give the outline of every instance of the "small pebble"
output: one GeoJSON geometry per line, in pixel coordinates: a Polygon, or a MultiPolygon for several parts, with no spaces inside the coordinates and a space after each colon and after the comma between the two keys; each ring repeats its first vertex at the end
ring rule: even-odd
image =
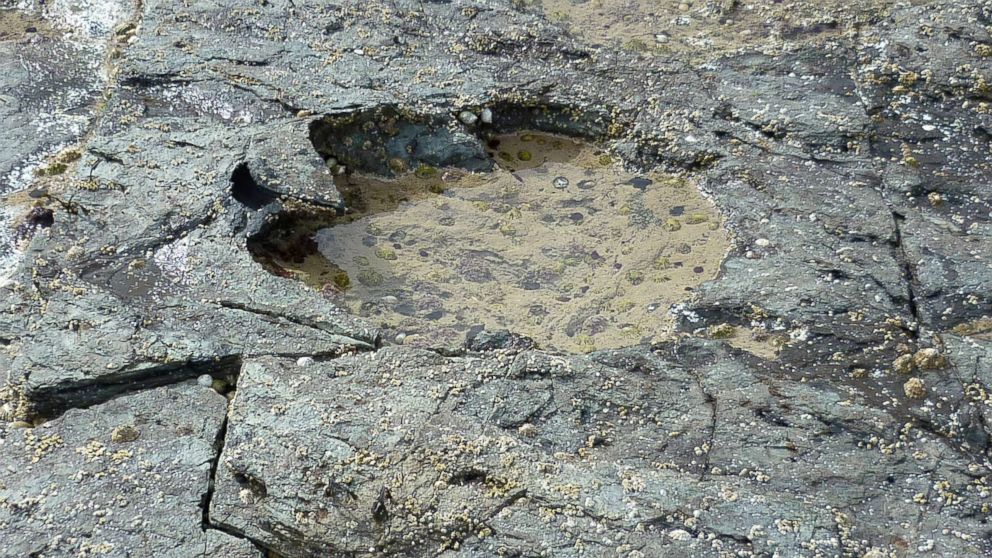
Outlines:
{"type": "Polygon", "coordinates": [[[562,176],[557,176],[553,181],[553,187],[560,189],[564,189],[568,187],[570,181],[566,177],[562,176]]]}
{"type": "Polygon", "coordinates": [[[297,366],[302,367],[306,367],[311,365],[314,363],[314,359],[311,357],[302,357],[297,360],[297,366]]]}
{"type": "Polygon", "coordinates": [[[475,124],[478,120],[478,116],[472,112],[467,110],[459,113],[458,117],[461,122],[466,125],[470,126],[475,124]]]}
{"type": "Polygon", "coordinates": [[[484,108],[481,112],[481,119],[483,123],[488,124],[492,124],[493,120],[493,114],[492,110],[488,108],[484,108]]]}
{"type": "Polygon", "coordinates": [[[213,378],[209,374],[205,374],[198,377],[197,380],[198,385],[208,388],[212,386],[213,382],[213,378]]]}
{"type": "Polygon", "coordinates": [[[112,431],[111,436],[112,441],[119,443],[123,443],[132,442],[138,439],[140,435],[140,431],[132,425],[123,425],[117,427],[112,431]]]}
{"type": "Polygon", "coordinates": [[[767,247],[771,244],[769,240],[765,238],[759,238],[755,240],[755,245],[761,247],[767,247]]]}

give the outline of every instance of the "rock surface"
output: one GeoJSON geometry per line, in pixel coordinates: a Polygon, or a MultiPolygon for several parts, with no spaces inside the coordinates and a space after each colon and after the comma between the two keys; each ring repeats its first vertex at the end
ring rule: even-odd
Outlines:
{"type": "MultiPolygon", "coordinates": [[[[0,109],[0,196],[11,195],[31,184],[38,175],[60,175],[66,165],[57,159],[46,165],[46,158],[74,144],[86,133],[97,114],[97,102],[107,86],[110,69],[107,65],[108,51],[126,43],[132,35],[130,27],[122,27],[110,38],[116,26],[132,16],[133,6],[122,0],[68,0],[49,3],[33,0],[19,3],[4,2],[0,7],[0,109]]],[[[17,215],[15,209],[5,207],[0,213],[0,279],[12,266],[17,238],[9,230],[17,215]]]]}
{"type": "Polygon", "coordinates": [[[206,527],[200,507],[212,488],[211,469],[216,459],[215,442],[225,420],[226,399],[211,389],[188,383],[139,393],[84,410],[75,409],[39,428],[3,428],[0,432],[0,466],[6,471],[0,484],[0,532],[4,532],[3,556],[125,556],[138,554],[180,558],[199,556],[262,557],[261,553],[246,540],[206,527]],[[190,420],[189,409],[196,409],[196,420],[190,420]]]}
{"type": "Polygon", "coordinates": [[[475,556],[583,556],[864,555],[872,549],[934,547],[944,554],[963,556],[988,553],[987,529],[971,519],[981,508],[980,468],[969,468],[947,441],[895,414],[821,385],[802,383],[741,353],[730,353],[717,344],[693,343],[597,353],[585,358],[530,351],[497,357],[444,357],[422,349],[392,348],[316,364],[301,371],[292,360],[268,358],[246,361],[234,400],[210,519],[263,542],[288,556],[470,555],[475,556]]]}
{"type": "MultiPolygon", "coordinates": [[[[3,434],[0,540],[16,554],[71,555],[105,549],[107,555],[189,555],[352,556],[988,556],[992,551],[989,439],[992,416],[992,215],[989,186],[992,134],[992,4],[980,0],[923,2],[884,10],[869,28],[749,50],[726,50],[704,63],[592,44],[519,1],[187,3],[142,1],[129,27],[96,29],[115,51],[106,103],[93,104],[102,85],[87,80],[82,129],[17,140],[44,105],[35,93],[9,93],[47,73],[4,72],[2,173],[9,175],[79,138],[78,154],[56,178],[40,176],[38,201],[54,218],[23,241],[24,255],[0,289],[0,357],[3,434]],[[491,164],[482,146],[488,134],[521,129],[572,134],[595,140],[628,166],[682,173],[714,198],[735,238],[720,274],[678,310],[679,332],[669,343],[586,355],[558,355],[511,343],[486,349],[384,347],[376,327],[346,313],[325,293],[266,270],[245,247],[279,215],[303,209],[345,211],[331,173],[390,170],[388,161],[482,169],[491,164]],[[710,331],[752,331],[779,344],[772,355],[731,348],[735,340],[700,340],[710,331]],[[237,386],[230,406],[212,390],[186,382],[206,372],[220,392],[237,386]]],[[[81,68],[101,57],[88,50],[66,63],[81,68]]],[[[93,2],[93,13],[129,13],[113,3],[93,2]]],[[[39,46],[2,40],[10,54],[39,46]]]]}

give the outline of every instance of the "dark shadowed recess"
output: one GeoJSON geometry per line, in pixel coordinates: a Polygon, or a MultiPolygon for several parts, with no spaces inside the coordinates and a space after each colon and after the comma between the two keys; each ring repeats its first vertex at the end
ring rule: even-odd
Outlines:
{"type": "Polygon", "coordinates": [[[474,171],[490,171],[495,164],[485,151],[484,143],[496,135],[526,130],[559,134],[595,141],[604,139],[611,124],[610,111],[580,111],[564,105],[497,103],[487,107],[466,107],[453,114],[414,114],[392,106],[384,106],[345,115],[329,115],[310,124],[310,139],[316,151],[325,159],[345,166],[348,172],[357,171],[386,176],[395,176],[423,165],[435,167],[456,167],[474,171]],[[473,116],[459,119],[465,112],[473,116]]]}

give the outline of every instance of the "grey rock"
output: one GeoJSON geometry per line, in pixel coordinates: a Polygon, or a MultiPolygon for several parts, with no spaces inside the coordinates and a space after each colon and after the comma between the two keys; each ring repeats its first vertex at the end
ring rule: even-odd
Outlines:
{"type": "MultiPolygon", "coordinates": [[[[0,172],[29,168],[62,143],[85,135],[77,163],[37,193],[52,222],[24,239],[24,257],[0,285],[0,393],[5,467],[0,536],[16,555],[78,553],[84,532],[110,540],[121,556],[154,543],[158,555],[251,555],[243,536],[282,556],[765,556],[988,555],[990,356],[984,317],[992,316],[988,194],[989,90],[989,5],[976,0],[893,7],[868,32],[738,54],[697,64],[587,44],[536,12],[508,2],[271,2],[249,8],[229,2],[180,4],[143,1],[132,25],[117,29],[109,97],[93,121],[99,82],[83,71],[103,46],[65,58],[63,78],[54,78],[49,43],[2,43],[0,50],[40,64],[35,74],[4,66],[0,172]],[[581,356],[535,351],[508,331],[476,353],[461,347],[381,347],[379,330],[247,250],[276,219],[297,211],[345,211],[332,172],[368,172],[390,176],[425,165],[485,170],[493,166],[483,147],[492,135],[523,128],[592,138],[625,166],[668,171],[703,189],[722,211],[735,242],[718,275],[678,309],[677,342],[581,356]],[[696,336],[726,322],[788,341],[769,359],[696,336]],[[77,84],[84,90],[79,129],[36,135],[31,121],[77,84]],[[87,443],[107,443],[122,416],[144,421],[116,438],[144,451],[115,465],[109,453],[89,462],[87,443]],[[103,508],[131,495],[141,501],[140,525],[120,512],[100,517],[71,496],[80,485],[103,508]],[[946,367],[898,373],[894,362],[924,347],[939,349],[946,367]],[[23,435],[47,432],[62,437],[34,464],[23,435]],[[224,398],[192,381],[203,374],[234,399],[224,429],[224,398]],[[120,476],[145,458],[161,476],[120,476]],[[118,469],[104,477],[72,475],[98,466],[118,469]],[[910,379],[925,387],[915,400],[905,394],[910,379]],[[463,110],[480,117],[471,127],[456,117],[463,110]]],[[[85,29],[103,44],[113,25],[85,29]]]]}
{"type": "Polygon", "coordinates": [[[478,120],[478,116],[474,113],[470,111],[463,111],[458,114],[459,120],[464,124],[468,126],[474,125],[478,120]]]}
{"type": "Polygon", "coordinates": [[[872,548],[889,548],[894,537],[913,548],[932,543],[942,552],[964,555],[988,552],[985,530],[968,519],[983,498],[969,488],[974,472],[967,457],[934,433],[904,425],[899,415],[860,399],[781,376],[715,345],[693,342],[682,345],[606,352],[578,358],[529,351],[507,359],[448,357],[410,348],[394,348],[317,364],[301,374],[290,359],[263,358],[246,362],[233,405],[210,518],[227,528],[243,532],[286,555],[426,556],[446,550],[449,555],[536,554],[614,556],[618,547],[654,555],[717,556],[727,552],[798,555],[813,546],[828,554],[862,555],[872,548]],[[932,469],[939,464],[943,484],[935,488],[932,469]],[[954,506],[940,501],[953,492],[954,506]]]}
{"type": "MultiPolygon", "coordinates": [[[[46,158],[76,143],[88,130],[91,122],[98,112],[95,106],[107,83],[102,65],[109,49],[115,46],[106,40],[114,26],[131,16],[129,3],[119,0],[71,0],[53,5],[34,1],[22,2],[16,7],[5,5],[3,10],[11,12],[13,26],[20,22],[21,28],[11,29],[13,36],[0,41],[0,73],[3,77],[0,89],[0,189],[0,196],[7,196],[25,188],[32,182],[37,171],[45,167],[46,158]],[[37,30],[33,33],[23,32],[28,26],[37,30]]],[[[17,239],[10,229],[15,216],[27,209],[9,207],[0,212],[0,277],[5,277],[15,264],[17,239]]]]}
{"type": "Polygon", "coordinates": [[[4,533],[3,555],[68,557],[90,554],[112,556],[154,555],[181,558],[200,556],[262,557],[262,553],[246,540],[204,527],[203,501],[211,491],[210,469],[217,456],[215,443],[224,423],[226,400],[212,390],[188,383],[126,396],[86,410],[71,410],[59,418],[37,428],[19,429],[0,427],[0,466],[5,472],[0,485],[0,532],[4,533]],[[123,428],[138,435],[119,436],[123,428]]]}
{"type": "Polygon", "coordinates": [[[466,348],[471,351],[481,352],[482,351],[505,350],[518,351],[532,349],[536,346],[535,342],[530,338],[513,333],[508,330],[489,330],[483,329],[476,332],[470,332],[466,340],[466,348]]]}

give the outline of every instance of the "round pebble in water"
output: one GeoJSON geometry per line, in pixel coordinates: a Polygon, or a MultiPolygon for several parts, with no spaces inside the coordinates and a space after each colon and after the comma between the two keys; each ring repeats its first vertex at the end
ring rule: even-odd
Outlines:
{"type": "Polygon", "coordinates": [[[575,212],[571,214],[570,213],[569,218],[573,223],[577,223],[581,222],[584,218],[583,214],[579,212],[575,212]]]}
{"type": "Polygon", "coordinates": [[[701,266],[697,266],[693,268],[693,272],[698,274],[704,272],[704,268],[701,266]]]}
{"type": "Polygon", "coordinates": [[[594,188],[596,184],[596,182],[592,180],[582,180],[577,183],[577,186],[579,189],[586,190],[594,188]]]}
{"type": "Polygon", "coordinates": [[[569,181],[565,176],[559,176],[554,179],[552,183],[555,188],[560,189],[564,189],[568,187],[569,181]]]}
{"type": "Polygon", "coordinates": [[[625,183],[641,190],[645,190],[653,181],[645,177],[635,177],[625,183]]]}

